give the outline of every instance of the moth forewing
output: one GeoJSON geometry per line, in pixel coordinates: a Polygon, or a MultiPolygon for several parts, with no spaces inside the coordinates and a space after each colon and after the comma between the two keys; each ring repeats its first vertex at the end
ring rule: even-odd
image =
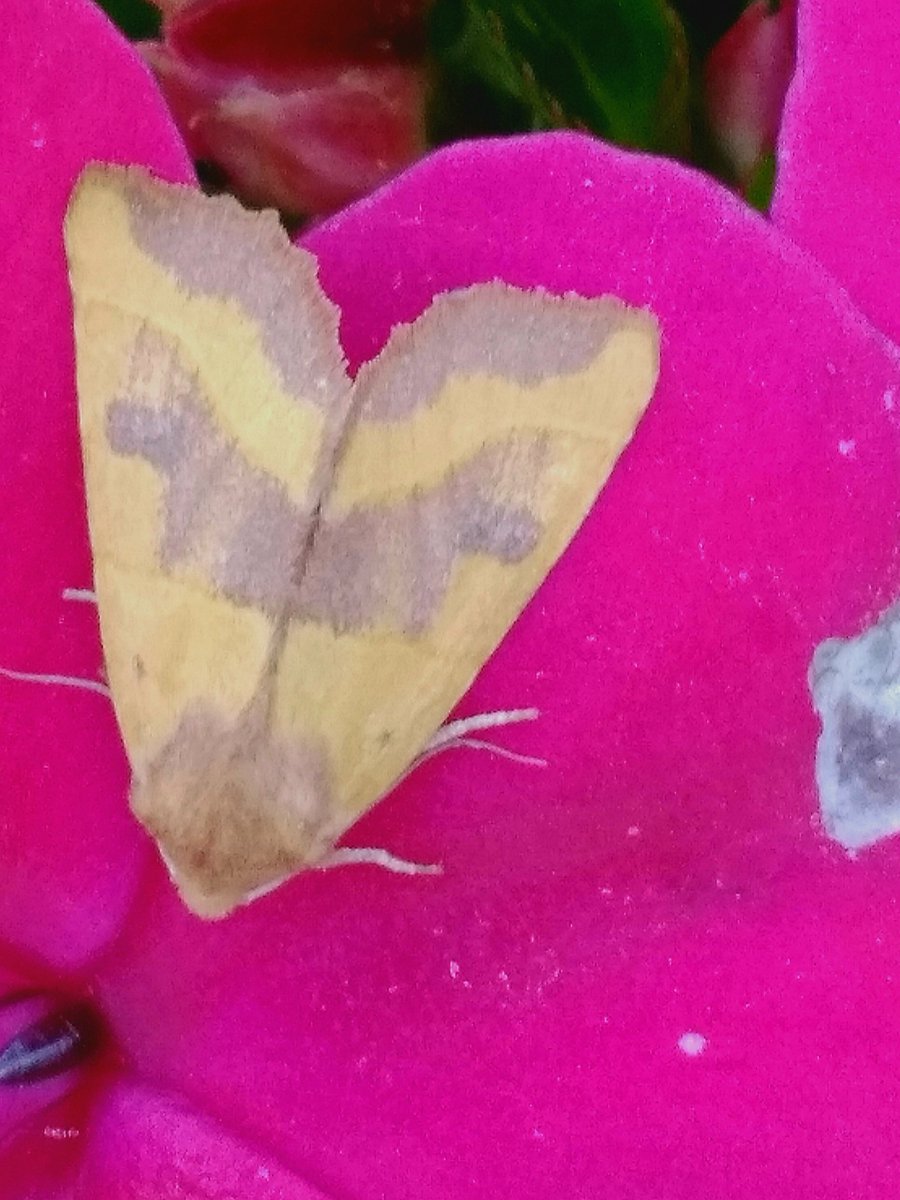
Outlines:
{"type": "Polygon", "coordinates": [[[292,246],[271,214],[246,213],[232,200],[162,183],[133,168],[89,168],[73,196],[65,228],[75,311],[79,401],[96,587],[110,685],[134,776],[131,803],[160,846],[187,903],[204,916],[224,914],[246,897],[323,860],[338,837],[410,768],[557,560],[597,497],[649,401],[657,374],[658,336],[654,318],[608,297],[555,296],[493,282],[438,296],[415,322],[395,329],[383,351],[350,381],[339,342],[337,312],[320,289],[312,256],[292,246]]]}

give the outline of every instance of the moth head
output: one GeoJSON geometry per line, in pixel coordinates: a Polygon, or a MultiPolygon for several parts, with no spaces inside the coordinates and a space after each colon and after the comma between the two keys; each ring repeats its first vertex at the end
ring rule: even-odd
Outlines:
{"type": "Polygon", "coordinates": [[[185,713],[174,734],[144,772],[135,776],[130,800],[136,815],[153,835],[185,903],[202,918],[219,917],[321,859],[331,847],[334,835],[327,829],[327,776],[321,757],[311,746],[274,739],[264,724],[247,717],[230,722],[206,706],[196,706],[185,713]]]}

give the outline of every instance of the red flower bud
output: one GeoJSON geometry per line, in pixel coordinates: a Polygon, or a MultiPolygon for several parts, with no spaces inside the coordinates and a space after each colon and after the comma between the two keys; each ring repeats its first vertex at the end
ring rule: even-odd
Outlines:
{"type": "Polygon", "coordinates": [[[747,183],[761,159],[774,150],[786,93],[794,69],[795,51],[796,0],[784,0],[774,12],[770,0],[755,0],[712,50],[705,69],[705,90],[708,118],[714,141],[741,184],[747,183]]]}
{"type": "Polygon", "coordinates": [[[211,3],[174,3],[168,0],[162,41],[145,43],[141,49],[153,69],[192,154],[221,168],[240,197],[253,203],[274,205],[293,214],[327,213],[366,193],[414,159],[424,149],[424,71],[422,67],[422,5],[407,3],[382,4],[355,0],[343,6],[337,20],[332,6],[270,0],[223,0],[211,3]]]}

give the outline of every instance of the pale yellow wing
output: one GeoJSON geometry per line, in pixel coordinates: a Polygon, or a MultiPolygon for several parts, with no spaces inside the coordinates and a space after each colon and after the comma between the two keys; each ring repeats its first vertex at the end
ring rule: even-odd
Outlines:
{"type": "Polygon", "coordinates": [[[107,669],[120,725],[134,771],[140,775],[171,736],[181,713],[197,695],[215,697],[227,711],[238,712],[254,693],[266,664],[274,617],[254,602],[261,573],[287,575],[312,514],[351,396],[337,337],[337,314],[317,286],[313,258],[293,249],[273,213],[251,214],[226,197],[211,203],[196,190],[160,184],[139,170],[99,166],[85,172],[70,205],[65,231],[74,307],[79,407],[95,577],[107,669]],[[283,514],[281,539],[262,524],[273,507],[283,514]],[[225,592],[244,594],[247,603],[235,603],[225,592]]]}
{"type": "Polygon", "coordinates": [[[133,770],[132,806],[159,842],[185,900],[203,915],[221,915],[248,895],[320,860],[340,834],[396,781],[454,705],[566,545],[595,499],[650,397],[658,367],[654,319],[609,299],[558,298],[492,284],[440,297],[418,321],[395,332],[384,352],[350,385],[339,350],[336,314],[317,284],[313,259],[289,245],[273,214],[247,214],[234,202],[159,183],[135,169],[91,168],[70,204],[66,235],[74,300],[80,411],[96,585],[110,685],[133,770]]]}

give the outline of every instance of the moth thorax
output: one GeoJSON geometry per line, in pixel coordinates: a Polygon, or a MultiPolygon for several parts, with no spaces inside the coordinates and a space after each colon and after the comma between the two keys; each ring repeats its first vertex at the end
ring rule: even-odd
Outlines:
{"type": "Polygon", "coordinates": [[[207,705],[197,705],[184,714],[175,732],[143,777],[134,779],[131,807],[155,838],[187,904],[203,916],[223,915],[249,895],[316,862],[331,846],[325,828],[328,805],[327,773],[323,755],[307,743],[274,739],[263,722],[246,715],[231,722],[207,705]]]}

